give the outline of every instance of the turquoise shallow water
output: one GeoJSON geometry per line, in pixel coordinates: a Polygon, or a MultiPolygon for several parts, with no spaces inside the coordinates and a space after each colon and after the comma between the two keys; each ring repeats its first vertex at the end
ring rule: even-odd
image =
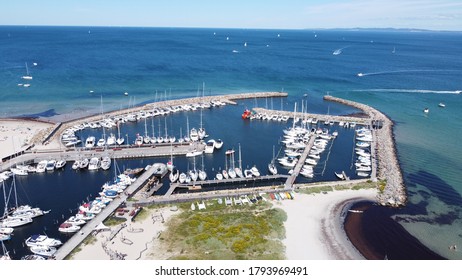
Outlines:
{"type": "MultiPolygon", "coordinates": [[[[38,114],[52,109],[58,114],[89,111],[100,112],[100,97],[104,97],[104,110],[123,108],[139,103],[164,99],[197,96],[198,88],[205,82],[207,95],[260,91],[288,91],[289,97],[282,102],[284,110],[292,110],[294,102],[300,102],[307,93],[309,111],[318,113],[347,114],[356,111],[347,107],[324,102],[321,97],[326,93],[372,105],[388,115],[396,122],[395,133],[399,157],[409,195],[409,206],[393,212],[392,217],[427,247],[448,258],[462,258],[459,252],[448,251],[448,245],[457,244],[462,248],[461,226],[462,160],[460,147],[462,115],[462,96],[456,92],[462,89],[460,81],[462,60],[459,50],[462,39],[462,34],[447,32],[316,31],[210,29],[47,27],[16,27],[2,26],[0,30],[0,84],[1,116],[13,116],[27,114],[38,114]],[[28,89],[17,85],[26,71],[25,61],[33,78],[28,89]],[[334,50],[343,48],[339,55],[333,55],[334,50]],[[437,106],[441,101],[447,105],[444,109],[437,106]],[[427,115],[422,112],[427,107],[431,110],[427,115]]],[[[257,100],[259,107],[271,106],[271,101],[257,100]]],[[[236,133],[243,135],[251,133],[244,127],[238,127],[236,133]]],[[[273,99],[273,108],[281,109],[281,101],[273,99]]],[[[264,146],[271,153],[272,142],[264,146]]],[[[184,118],[179,120],[184,127],[184,118]]],[[[216,122],[218,115],[210,121],[216,122]]]]}

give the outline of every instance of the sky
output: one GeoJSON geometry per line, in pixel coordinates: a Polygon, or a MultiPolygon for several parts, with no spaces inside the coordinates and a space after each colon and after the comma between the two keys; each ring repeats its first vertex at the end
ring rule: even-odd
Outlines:
{"type": "Polygon", "coordinates": [[[462,31],[462,0],[303,0],[234,0],[230,1],[212,0],[56,0],[0,0],[0,25],[45,25],[76,26],[127,26],[238,28],[291,29],[348,28],[409,28],[439,30],[462,31]]]}

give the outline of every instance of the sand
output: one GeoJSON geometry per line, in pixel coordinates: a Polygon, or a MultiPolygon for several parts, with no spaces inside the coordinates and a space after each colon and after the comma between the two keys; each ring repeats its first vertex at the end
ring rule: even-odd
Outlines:
{"type": "MultiPolygon", "coordinates": [[[[113,259],[117,259],[117,254],[123,255],[125,260],[147,259],[147,253],[151,253],[151,249],[159,246],[158,236],[166,229],[165,224],[170,218],[179,213],[180,210],[174,207],[165,207],[158,209],[151,209],[144,208],[144,211],[149,211],[149,217],[143,220],[133,222],[129,219],[125,222],[126,226],[121,230],[117,234],[112,240],[108,240],[112,231],[116,230],[119,226],[112,226],[106,231],[101,231],[95,235],[96,241],[90,244],[84,245],[80,245],[80,251],[73,255],[72,260],[110,260],[112,255],[113,259]]],[[[129,218],[127,213],[125,217],[129,218]]]]}
{"type": "MultiPolygon", "coordinates": [[[[286,230],[286,238],[282,241],[286,248],[285,256],[289,260],[324,260],[365,259],[362,255],[358,252],[348,239],[343,229],[344,206],[355,200],[374,199],[376,195],[376,190],[350,190],[334,191],[323,194],[296,194],[295,200],[273,201],[273,205],[284,210],[287,214],[288,218],[284,225],[286,230]]],[[[113,240],[107,241],[111,231],[101,232],[96,235],[97,241],[91,244],[80,246],[81,250],[74,255],[72,259],[81,260],[110,260],[109,252],[125,254],[124,258],[128,260],[145,259],[165,259],[169,258],[158,238],[159,234],[166,229],[162,219],[166,222],[179,211],[171,211],[171,206],[150,211],[149,218],[142,221],[133,223],[129,221],[126,222],[127,226],[121,230],[113,240]],[[121,236],[133,242],[130,246],[123,242],[121,236]],[[129,232],[129,228],[144,229],[137,233],[129,232]],[[106,244],[106,253],[102,244],[106,244]]],[[[117,229],[114,225],[111,230],[117,229]]]]}
{"type": "Polygon", "coordinates": [[[285,223],[286,237],[283,241],[286,248],[286,258],[290,260],[324,260],[333,259],[337,260],[352,259],[365,259],[355,248],[348,239],[343,229],[344,206],[355,200],[367,199],[374,200],[376,195],[376,190],[366,189],[360,190],[352,190],[332,191],[325,194],[297,194],[294,200],[286,200],[274,202],[275,207],[281,208],[287,213],[288,217],[285,223]]]}
{"type": "Polygon", "coordinates": [[[54,124],[32,120],[14,119],[0,119],[0,158],[6,157],[23,150],[32,144],[40,142],[48,131],[53,128],[54,124]]]}

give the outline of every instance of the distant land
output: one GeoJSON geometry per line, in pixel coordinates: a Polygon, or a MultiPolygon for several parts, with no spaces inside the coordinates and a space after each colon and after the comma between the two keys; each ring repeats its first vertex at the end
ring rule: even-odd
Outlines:
{"type": "Polygon", "coordinates": [[[323,28],[312,29],[306,28],[306,30],[322,30],[343,31],[370,31],[389,32],[450,32],[457,33],[462,32],[462,31],[442,30],[423,29],[411,28],[366,28],[356,27],[354,28],[327,28],[323,29],[323,28]]]}

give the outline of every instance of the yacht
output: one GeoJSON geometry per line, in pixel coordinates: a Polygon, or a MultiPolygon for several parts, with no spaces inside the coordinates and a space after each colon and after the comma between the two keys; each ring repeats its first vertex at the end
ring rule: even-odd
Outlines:
{"type": "Polygon", "coordinates": [[[39,162],[36,167],[36,172],[38,173],[42,173],[46,171],[46,166],[48,161],[47,160],[43,160],[39,162]]]}
{"type": "Polygon", "coordinates": [[[64,168],[65,164],[66,166],[66,161],[62,159],[60,161],[59,159],[56,163],[55,168],[58,169],[64,168]]]}
{"type": "Polygon", "coordinates": [[[8,217],[2,220],[1,225],[3,227],[7,227],[12,228],[21,226],[27,224],[32,223],[32,218],[25,216],[20,216],[16,217],[8,217]]]}
{"type": "Polygon", "coordinates": [[[106,141],[105,138],[100,138],[97,142],[97,144],[95,144],[99,147],[102,147],[106,145],[106,141]]]}
{"type": "Polygon", "coordinates": [[[193,150],[193,151],[186,153],[186,157],[194,157],[202,154],[204,152],[202,151],[193,150]]]}
{"type": "Polygon", "coordinates": [[[115,145],[115,144],[117,140],[114,134],[112,133],[111,133],[106,142],[107,145],[110,146],[115,145]]]}
{"type": "Polygon", "coordinates": [[[57,249],[54,247],[45,246],[41,245],[38,245],[30,247],[31,252],[33,252],[33,253],[41,256],[50,257],[54,255],[56,253],[57,249]]]}
{"type": "Polygon", "coordinates": [[[85,158],[79,161],[79,168],[82,169],[87,168],[89,164],[89,159],[87,158],[85,158]]]}
{"type": "Polygon", "coordinates": [[[268,168],[269,172],[273,175],[276,175],[277,173],[277,169],[275,164],[273,163],[275,162],[272,162],[268,164],[268,168]]]}
{"type": "Polygon", "coordinates": [[[205,147],[204,153],[208,154],[212,154],[214,152],[215,146],[215,140],[211,139],[212,140],[208,140],[205,147]]]}
{"type": "Polygon", "coordinates": [[[87,137],[87,138],[85,142],[85,147],[88,148],[92,148],[95,146],[96,138],[94,136],[91,136],[87,137]]]}
{"type": "Polygon", "coordinates": [[[80,226],[70,224],[65,222],[60,225],[58,229],[61,232],[66,232],[70,233],[77,232],[79,229],[80,231],[80,226]]]}
{"type": "Polygon", "coordinates": [[[28,247],[35,246],[39,245],[44,246],[56,247],[62,245],[62,243],[60,240],[52,238],[47,237],[49,236],[44,235],[40,235],[36,234],[38,235],[33,235],[26,239],[25,242],[25,243],[28,247]]]}
{"type": "Polygon", "coordinates": [[[101,163],[99,158],[98,157],[94,157],[90,159],[88,166],[88,170],[97,170],[101,167],[101,163]]]}
{"type": "Polygon", "coordinates": [[[55,168],[56,164],[56,160],[50,160],[47,162],[46,169],[48,171],[53,171],[55,168]]]}
{"type": "Polygon", "coordinates": [[[111,166],[111,160],[108,156],[104,156],[101,161],[101,168],[104,170],[108,170],[111,166]]]}
{"type": "Polygon", "coordinates": [[[193,127],[190,131],[190,133],[189,138],[190,136],[191,141],[197,141],[199,140],[199,136],[198,131],[194,128],[193,127]]]}

